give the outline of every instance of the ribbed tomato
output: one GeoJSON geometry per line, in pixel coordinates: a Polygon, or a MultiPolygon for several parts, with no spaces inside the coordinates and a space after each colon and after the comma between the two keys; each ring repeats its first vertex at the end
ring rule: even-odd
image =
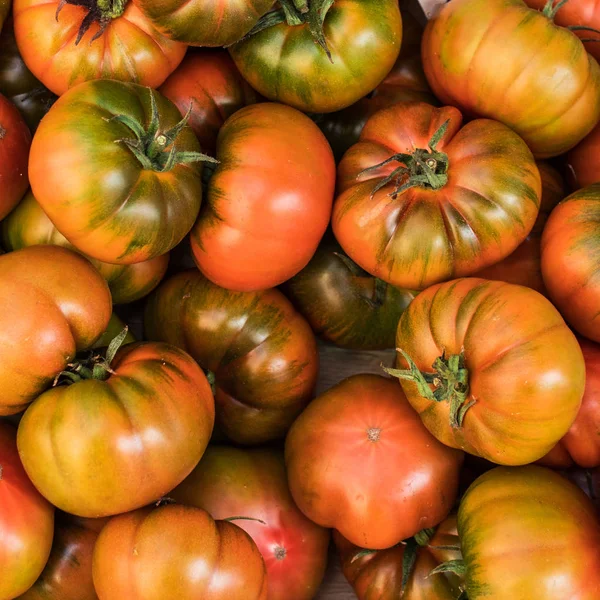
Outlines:
{"type": "Polygon", "coordinates": [[[567,158],[567,165],[570,182],[574,191],[600,182],[600,125],[594,128],[579,144],[568,153],[567,158]]]}

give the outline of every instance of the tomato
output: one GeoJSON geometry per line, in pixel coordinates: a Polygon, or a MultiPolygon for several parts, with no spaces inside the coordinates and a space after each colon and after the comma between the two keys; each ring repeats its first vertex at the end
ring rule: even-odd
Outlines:
{"type": "MultiPolygon", "coordinates": [[[[61,246],[76,251],[78,250],[59,232],[42,209],[31,192],[28,192],[20,203],[0,225],[4,247],[8,250],[15,250],[36,244],[48,244],[61,246]]],[[[127,265],[119,265],[107,263],[92,258],[88,259],[106,280],[109,286],[114,304],[120,304],[132,302],[145,296],[156,287],[166,272],[170,256],[166,254],[143,262],[127,265]]]]}
{"type": "Polygon", "coordinates": [[[214,386],[218,428],[237,444],[256,444],[283,437],[296,417],[311,399],[318,373],[318,354],[315,339],[308,324],[293,308],[287,299],[277,290],[243,293],[230,292],[211,283],[197,270],[179,273],[162,283],[150,297],[145,311],[144,324],[147,338],[166,342],[178,346],[191,354],[201,367],[211,372],[215,380],[214,386]]]}
{"type": "Polygon", "coordinates": [[[0,600],[11,600],[27,590],[35,581],[42,571],[50,554],[54,530],[54,508],[40,494],[34,487],[26,475],[18,455],[15,440],[15,431],[11,425],[0,423],[0,565],[2,565],[2,576],[0,580],[0,600]]]}
{"type": "Polygon", "coordinates": [[[544,226],[553,208],[566,196],[565,185],[562,177],[558,171],[547,163],[539,161],[537,165],[541,176],[542,188],[540,210],[533,228],[529,235],[517,248],[514,252],[504,259],[497,263],[479,271],[475,276],[485,279],[503,281],[514,284],[527,286],[545,295],[546,293],[541,272],[541,238],[544,226]]]}
{"type": "Polygon", "coordinates": [[[289,107],[271,103],[260,103],[241,109],[228,119],[219,133],[216,158],[220,161],[209,183],[208,199],[191,234],[192,248],[197,265],[208,278],[219,286],[238,291],[250,291],[270,288],[282,283],[300,271],[312,257],[329,223],[335,183],[335,165],[330,147],[317,126],[305,115],[289,107]]]}
{"type": "Polygon", "coordinates": [[[561,473],[563,475],[579,487],[590,499],[598,511],[600,508],[600,468],[594,468],[592,469],[570,469],[561,473]]]}
{"type": "Polygon", "coordinates": [[[353,544],[372,549],[388,548],[426,528],[435,526],[447,516],[456,498],[459,471],[464,454],[440,444],[427,431],[395,382],[382,376],[362,374],[350,377],[323,393],[309,405],[293,424],[286,439],[285,454],[290,489],[295,502],[305,515],[319,525],[336,529],[353,544]]]}
{"type": "Polygon", "coordinates": [[[82,253],[105,262],[128,264],[145,261],[168,252],[189,232],[197,216],[201,200],[201,168],[193,161],[202,160],[197,139],[189,127],[181,128],[180,114],[176,107],[159,93],[137,85],[99,79],[79,85],[59,99],[39,126],[32,144],[29,173],[33,194],[58,230],[82,253]]]}
{"type": "Polygon", "coordinates": [[[596,61],[588,55],[579,38],[572,32],[556,25],[550,17],[528,7],[523,0],[453,0],[443,6],[427,25],[423,40],[423,64],[427,78],[434,92],[444,103],[453,105],[472,114],[500,121],[521,135],[537,158],[556,156],[575,146],[596,124],[600,116],[600,69],[596,61]]]}
{"type": "Polygon", "coordinates": [[[567,166],[571,187],[575,190],[600,182],[600,125],[594,128],[579,144],[568,153],[567,158],[567,166]]]}
{"type": "Polygon", "coordinates": [[[53,382],[54,378],[72,361],[77,351],[89,348],[106,328],[111,314],[110,293],[106,283],[88,261],[67,249],[51,246],[34,246],[0,256],[0,391],[0,415],[14,414],[21,411],[53,382]]]}
{"type": "Polygon", "coordinates": [[[392,372],[398,377],[410,403],[420,416],[428,430],[443,443],[499,464],[512,465],[528,464],[544,456],[564,435],[574,421],[581,404],[585,381],[585,363],[577,340],[558,312],[546,298],[527,287],[473,278],[466,278],[432,286],[417,296],[402,315],[397,332],[398,363],[404,370],[392,372]]]}
{"type": "MultiPolygon", "coordinates": [[[[113,313],[110,318],[107,328],[100,338],[93,344],[93,348],[107,348],[111,341],[117,337],[122,332],[126,325],[121,319],[120,317],[113,313]]],[[[135,342],[136,340],[131,331],[128,331],[122,345],[135,342]]]]}
{"type": "Polygon", "coordinates": [[[19,50],[28,68],[46,87],[59,96],[81,82],[99,79],[108,79],[132,82],[151,87],[159,87],[185,56],[186,46],[162,36],[133,3],[126,0],[107,2],[95,0],[13,0],[14,31],[19,50]]]}
{"type": "Polygon", "coordinates": [[[466,571],[466,589],[469,600],[482,600],[490,598],[497,600],[529,600],[536,598],[547,600],[595,600],[600,597],[600,526],[593,505],[583,492],[560,475],[542,467],[528,466],[519,468],[497,468],[481,476],[469,489],[461,501],[458,516],[458,528],[466,571]]]}
{"type": "Polygon", "coordinates": [[[124,599],[131,600],[164,600],[168,598],[214,600],[267,600],[267,585],[265,565],[258,549],[248,534],[235,524],[227,521],[214,521],[206,511],[196,508],[169,504],[155,509],[144,509],[115,517],[104,527],[98,539],[93,555],[93,580],[100,600],[124,599]]]}
{"type": "Polygon", "coordinates": [[[289,105],[304,111],[321,113],[336,111],[351,105],[377,87],[390,71],[399,54],[402,37],[402,23],[397,0],[336,0],[332,3],[321,0],[310,0],[308,13],[302,14],[293,8],[288,10],[288,20],[281,9],[264,17],[265,24],[275,21],[275,25],[269,26],[230,48],[230,52],[244,78],[266,98],[289,105]],[[321,30],[323,37],[318,44],[310,23],[316,21],[323,24],[317,27],[321,30]]]}
{"type": "Polygon", "coordinates": [[[28,408],[19,425],[18,447],[25,469],[36,486],[55,506],[69,513],[86,517],[101,517],[136,509],[157,499],[180,483],[192,470],[202,456],[211,434],[214,420],[214,404],[210,386],[201,370],[189,355],[175,347],[158,343],[137,343],[124,346],[113,360],[92,359],[93,365],[85,362],[75,367],[68,380],[75,380],[69,385],[59,385],[44,393],[28,408]]]}
{"type": "Polygon", "coordinates": [[[5,24],[0,37],[0,93],[4,95],[16,105],[31,131],[35,131],[41,119],[56,100],[56,96],[41,84],[31,73],[25,64],[17,48],[11,17],[5,24]]]}
{"type": "Polygon", "coordinates": [[[347,152],[338,168],[338,195],[334,204],[332,222],[334,233],[346,253],[367,272],[393,285],[407,289],[422,289],[440,281],[471,274],[509,255],[528,236],[538,214],[541,190],[540,175],[530,151],[518,136],[502,124],[488,120],[474,120],[462,127],[462,114],[453,107],[436,108],[424,103],[401,103],[379,112],[369,119],[360,136],[360,141],[347,152]]]}
{"type": "Polygon", "coordinates": [[[598,268],[598,221],[600,217],[600,184],[595,184],[571,194],[552,213],[543,232],[541,250],[541,259],[542,273],[549,296],[571,326],[587,338],[600,342],[600,322],[598,308],[600,300],[600,285],[596,276],[598,268]]]}
{"type": "Polygon", "coordinates": [[[400,598],[404,600],[457,600],[461,592],[461,583],[458,577],[452,573],[430,575],[433,570],[444,562],[461,559],[460,544],[456,527],[456,516],[450,516],[434,530],[426,530],[417,536],[386,550],[376,551],[366,551],[345,540],[338,532],[334,532],[334,539],[341,557],[343,573],[353,588],[359,600],[396,600],[400,598]]]}
{"type": "Polygon", "coordinates": [[[98,600],[92,580],[92,557],[94,546],[98,536],[98,531],[72,523],[63,521],[57,524],[51,554],[43,572],[31,588],[21,596],[18,600],[98,600]]]}
{"type": "Polygon", "coordinates": [[[265,561],[267,572],[269,600],[311,600],[316,594],[325,573],[330,535],[328,531],[313,523],[303,515],[294,503],[288,488],[283,454],[276,450],[258,449],[243,450],[225,446],[209,446],[199,464],[189,477],[168,496],[184,504],[203,508],[216,519],[224,519],[236,515],[263,521],[240,520],[235,523],[247,532],[255,542],[265,561]]]}
{"type": "Polygon", "coordinates": [[[14,207],[24,195],[29,185],[27,173],[28,160],[31,141],[31,134],[25,122],[16,107],[6,98],[0,94],[0,181],[2,185],[2,193],[0,197],[0,220],[4,218],[14,207]]]}
{"type": "Polygon", "coordinates": [[[258,98],[256,93],[242,77],[226,50],[203,49],[189,53],[181,64],[160,88],[160,92],[174,103],[183,115],[192,107],[188,124],[194,131],[204,151],[214,156],[218,132],[228,117],[245,106],[256,103],[258,98]]]}
{"type": "Polygon", "coordinates": [[[309,322],[315,333],[340,347],[364,350],[394,348],[397,325],[401,314],[417,293],[398,289],[368,274],[343,253],[342,249],[333,239],[327,238],[319,247],[315,255],[304,269],[285,284],[284,291],[309,322]]]}

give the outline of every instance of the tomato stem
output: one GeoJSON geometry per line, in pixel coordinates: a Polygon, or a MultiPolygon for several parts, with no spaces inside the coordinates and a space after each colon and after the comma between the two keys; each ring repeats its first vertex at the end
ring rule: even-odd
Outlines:
{"type": "Polygon", "coordinates": [[[450,572],[462,578],[466,575],[466,566],[463,559],[456,559],[458,560],[453,560],[443,563],[431,571],[429,575],[437,574],[446,573],[450,572]]]}
{"type": "Polygon", "coordinates": [[[221,520],[225,521],[232,522],[236,520],[242,520],[255,521],[260,523],[264,525],[268,524],[264,521],[260,519],[250,517],[242,516],[232,516],[234,517],[229,517],[221,520]]]}
{"type": "Polygon", "coordinates": [[[542,10],[542,13],[547,17],[553,21],[557,13],[569,0],[559,0],[557,3],[557,0],[547,0],[546,4],[542,10]]]}
{"type": "Polygon", "coordinates": [[[99,28],[90,41],[91,42],[101,37],[109,23],[114,19],[118,18],[122,15],[129,0],[61,0],[58,5],[55,15],[56,20],[58,21],[60,13],[65,4],[69,4],[82,7],[88,10],[88,11],[81,24],[74,45],[78,45],[82,38],[89,29],[93,23],[98,23],[99,28]]]}

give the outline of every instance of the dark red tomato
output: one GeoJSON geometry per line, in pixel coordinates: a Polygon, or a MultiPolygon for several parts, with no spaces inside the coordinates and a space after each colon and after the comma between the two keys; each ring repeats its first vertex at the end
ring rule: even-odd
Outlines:
{"type": "Polygon", "coordinates": [[[598,125],[574,148],[567,154],[567,165],[569,177],[569,181],[573,190],[577,190],[600,182],[600,125],[598,125]]]}
{"type": "Polygon", "coordinates": [[[283,290],[309,322],[315,333],[341,347],[362,350],[394,348],[397,325],[401,314],[415,296],[416,292],[398,289],[370,275],[345,255],[335,240],[328,237],[321,244],[307,266],[284,285],[283,290]]]}
{"type": "Polygon", "coordinates": [[[190,353],[201,367],[211,372],[215,379],[214,385],[218,427],[234,442],[242,444],[256,444],[283,437],[296,417],[311,399],[318,373],[318,356],[315,338],[308,324],[294,309],[289,301],[277,290],[244,293],[228,291],[213,284],[197,270],[178,274],[162,283],[150,297],[146,309],[144,322],[147,338],[175,344],[190,353]]]}
{"type": "MultiPolygon", "coordinates": [[[[377,87],[391,70],[399,54],[402,38],[402,22],[397,0],[309,0],[304,2],[308,12],[302,13],[295,9],[290,1],[286,0],[287,10],[280,9],[266,15],[260,22],[268,26],[230,48],[231,54],[244,78],[261,94],[271,100],[283,103],[307,112],[323,113],[340,110],[354,103],[377,87]],[[321,39],[313,33],[320,27],[310,27],[310,21],[321,23],[321,39]]],[[[296,7],[303,3],[299,0],[294,0],[296,7]]]]}
{"type": "Polygon", "coordinates": [[[283,283],[304,268],[313,255],[329,223],[335,184],[335,164],[331,150],[323,134],[307,116],[290,107],[272,103],[260,103],[241,109],[228,119],[219,133],[216,158],[220,161],[209,183],[208,198],[191,233],[192,248],[198,267],[208,278],[219,286],[238,291],[264,290],[283,283]]]}
{"type": "Polygon", "coordinates": [[[458,514],[458,528],[466,573],[466,589],[469,600],[533,600],[597,600],[600,596],[600,525],[594,506],[581,490],[557,473],[536,465],[517,468],[496,468],[479,477],[462,498],[458,514]]]}
{"type": "Polygon", "coordinates": [[[548,466],[556,468],[568,468],[576,465],[585,468],[600,467],[600,345],[583,339],[579,339],[586,367],[586,383],[581,407],[575,421],[567,433],[561,440],[539,463],[548,466]]]}
{"type": "Polygon", "coordinates": [[[98,0],[13,0],[14,31],[20,53],[29,69],[46,87],[59,96],[79,83],[95,79],[110,79],[138,83],[145,86],[159,87],[185,56],[186,46],[162,36],[133,3],[126,0],[114,0],[109,2],[98,0]]]}
{"type": "Polygon", "coordinates": [[[598,224],[600,220],[600,184],[594,184],[570,195],[554,209],[549,218],[543,233],[541,248],[541,264],[544,281],[550,298],[571,326],[584,336],[600,343],[600,280],[597,276],[600,265],[600,237],[598,233],[598,224]]]}
{"type": "Polygon", "coordinates": [[[236,42],[252,29],[262,15],[272,7],[276,0],[135,0],[136,4],[159,31],[169,38],[194,46],[206,46],[217,47],[230,45],[236,42]]]}
{"type": "Polygon", "coordinates": [[[318,526],[303,515],[294,503],[289,491],[283,455],[279,451],[262,449],[242,450],[224,446],[209,446],[197,467],[169,496],[180,503],[205,509],[216,520],[238,515],[263,521],[241,520],[234,522],[250,535],[263,555],[267,569],[268,600],[311,600],[316,594],[325,573],[330,535],[329,531],[318,526]]]}
{"type": "Polygon", "coordinates": [[[540,210],[533,228],[527,238],[518,246],[516,250],[503,260],[478,272],[474,276],[490,280],[497,280],[529,287],[545,295],[546,292],[541,272],[541,237],[546,222],[552,210],[567,194],[562,176],[555,168],[544,162],[538,161],[537,165],[541,176],[542,188],[540,210]]]}
{"type": "Polygon", "coordinates": [[[286,440],[285,455],[290,490],[296,503],[308,518],[325,527],[335,528],[354,545],[372,549],[388,548],[426,528],[438,525],[448,514],[456,498],[459,471],[463,460],[463,454],[440,443],[427,431],[407,401],[400,387],[392,380],[376,375],[353,375],[322,394],[308,406],[291,427],[286,440]]]}
{"type": "Polygon", "coordinates": [[[11,425],[0,423],[0,563],[2,570],[0,581],[0,600],[11,600],[24,592],[36,581],[43,569],[50,554],[54,530],[54,507],[37,491],[28,478],[22,466],[16,447],[16,433],[11,425]]]}
{"type": "Polygon", "coordinates": [[[342,561],[342,570],[360,600],[453,600],[457,600],[461,593],[461,582],[459,577],[452,573],[430,574],[433,570],[443,563],[461,559],[460,545],[456,525],[456,516],[450,516],[436,528],[420,532],[415,538],[411,538],[387,550],[369,551],[353,545],[341,536],[338,532],[334,531],[334,539],[342,561]]]}
{"type": "Polygon", "coordinates": [[[87,517],[109,516],[136,509],[156,500],[179,484],[194,468],[207,446],[214,424],[214,403],[209,383],[201,370],[191,357],[179,349],[165,344],[144,342],[123,346],[113,360],[101,358],[75,365],[64,385],[58,385],[40,395],[25,413],[19,425],[18,449],[26,471],[38,489],[57,507],[72,514],[87,517]]]}
{"type": "Polygon", "coordinates": [[[31,141],[31,134],[23,118],[15,106],[5,97],[0,94],[0,190],[0,220],[4,218],[16,205],[21,199],[29,186],[28,173],[28,160],[31,141]]]}
{"type": "Polygon", "coordinates": [[[9,19],[5,24],[0,37],[0,93],[4,95],[16,105],[31,131],[35,131],[41,119],[48,111],[57,98],[55,94],[51,92],[38,80],[34,77],[25,64],[18,50],[14,34],[12,19],[9,19]]]}
{"type": "Polygon", "coordinates": [[[540,175],[532,155],[523,140],[507,127],[491,120],[479,119],[462,126],[462,114],[453,107],[436,108],[424,103],[401,103],[378,112],[368,120],[357,143],[345,155],[338,168],[337,192],[332,219],[333,231],[344,250],[354,261],[371,274],[393,285],[407,289],[423,289],[434,283],[471,274],[508,256],[526,237],[532,229],[539,210],[541,187],[540,175]]]}
{"type": "Polygon", "coordinates": [[[257,102],[258,95],[242,77],[230,56],[225,50],[203,49],[189,52],[181,64],[158,90],[173,102],[184,116],[191,109],[188,124],[194,130],[204,152],[215,155],[217,135],[226,119],[243,107],[257,102]]]}
{"type": "Polygon", "coordinates": [[[153,509],[143,509],[115,517],[104,527],[95,546],[93,558],[93,581],[100,600],[165,600],[169,598],[181,600],[267,600],[267,579],[264,561],[252,538],[238,526],[228,521],[214,521],[208,513],[198,508],[175,505],[168,505],[153,509]]]}

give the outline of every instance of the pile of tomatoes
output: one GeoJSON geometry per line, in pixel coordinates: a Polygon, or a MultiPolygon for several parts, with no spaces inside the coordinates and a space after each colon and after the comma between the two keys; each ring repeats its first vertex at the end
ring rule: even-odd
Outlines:
{"type": "Polygon", "coordinates": [[[0,468],[0,600],[315,600],[333,554],[360,600],[600,600],[600,177],[600,5],[592,0],[453,0],[441,2],[424,28],[399,0],[0,0],[0,468]],[[395,350],[394,366],[352,376],[316,395],[320,353],[332,345],[357,352],[395,350]]]}

